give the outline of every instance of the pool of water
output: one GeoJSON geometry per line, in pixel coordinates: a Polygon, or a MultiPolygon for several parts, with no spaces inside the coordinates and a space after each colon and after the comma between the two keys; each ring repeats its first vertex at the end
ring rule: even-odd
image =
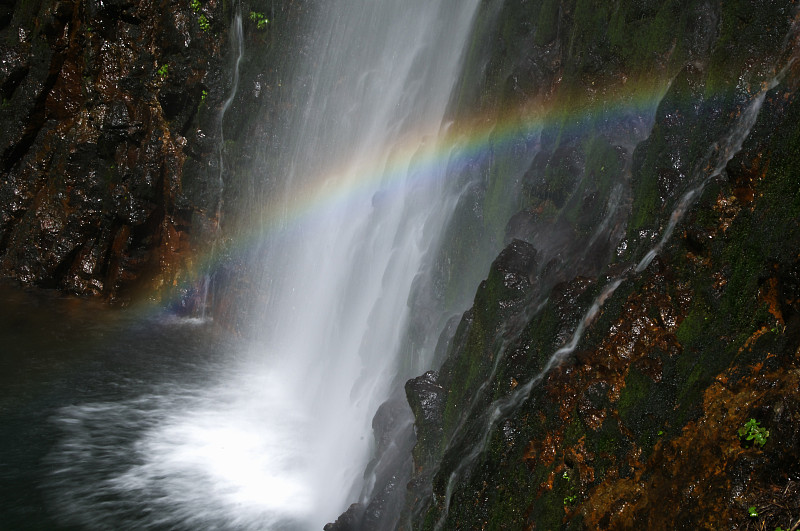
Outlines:
{"type": "Polygon", "coordinates": [[[304,460],[303,443],[311,428],[290,407],[295,392],[262,366],[269,362],[255,358],[257,351],[219,331],[211,322],[178,318],[162,313],[111,309],[104,305],[45,293],[0,286],[0,529],[308,529],[309,498],[305,489],[308,463],[304,460]]]}

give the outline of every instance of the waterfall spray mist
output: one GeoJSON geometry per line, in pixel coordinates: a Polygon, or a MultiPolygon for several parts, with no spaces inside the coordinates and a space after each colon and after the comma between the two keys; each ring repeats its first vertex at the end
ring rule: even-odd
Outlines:
{"type": "Polygon", "coordinates": [[[308,100],[298,106],[277,157],[282,178],[279,193],[263,200],[285,214],[263,233],[263,282],[269,295],[259,324],[265,331],[257,348],[268,370],[296,392],[286,407],[301,413],[304,420],[294,437],[303,445],[295,459],[305,473],[311,504],[320,524],[332,519],[357,498],[372,444],[371,420],[379,404],[386,399],[397,371],[397,358],[407,316],[407,302],[411,286],[426,254],[434,246],[455,202],[442,178],[445,164],[421,166],[414,163],[437,149],[437,140],[477,2],[429,1],[367,3],[345,0],[325,4],[317,18],[316,39],[307,64],[299,65],[297,77],[307,84],[308,100]],[[298,219],[294,211],[311,193],[332,197],[298,219]]]}
{"type": "MultiPolygon", "coordinates": [[[[243,529],[319,529],[358,498],[372,447],[371,419],[397,379],[411,376],[398,373],[400,346],[406,331],[409,292],[427,254],[433,252],[460,192],[444,182],[447,161],[437,143],[478,0],[338,1],[320,3],[309,47],[295,67],[292,105],[287,107],[279,146],[266,142],[263,159],[272,163],[251,167],[252,182],[262,184],[248,195],[253,212],[272,212],[272,223],[262,225],[250,270],[261,270],[254,292],[265,293],[248,344],[231,347],[225,367],[214,366],[202,386],[194,382],[157,386],[130,400],[90,403],[62,409],[55,420],[65,437],[51,458],[56,465],[53,488],[62,516],[85,528],[105,528],[111,522],[123,527],[215,527],[243,529]],[[121,445],[103,426],[120,426],[135,437],[121,445]]],[[[232,30],[236,57],[232,92],[220,111],[223,119],[238,87],[238,66],[242,56],[241,14],[237,12],[232,30]]],[[[221,150],[219,188],[226,186],[221,150]]]]}

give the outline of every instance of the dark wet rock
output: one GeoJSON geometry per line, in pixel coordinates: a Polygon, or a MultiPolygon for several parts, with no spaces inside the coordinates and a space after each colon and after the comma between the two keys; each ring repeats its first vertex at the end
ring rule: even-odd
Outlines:
{"type": "Polygon", "coordinates": [[[532,278],[536,268],[536,249],[530,244],[521,240],[515,239],[502,251],[495,261],[492,267],[498,271],[501,275],[503,285],[508,289],[524,291],[530,287],[532,278]]]}
{"type": "Polygon", "coordinates": [[[381,456],[396,439],[394,432],[404,424],[408,424],[411,419],[409,407],[405,397],[398,396],[383,403],[378,409],[373,418],[372,424],[376,445],[375,454],[381,456]]]}
{"type": "Polygon", "coordinates": [[[414,417],[405,395],[398,394],[380,406],[373,419],[373,431],[376,443],[375,457],[368,466],[364,474],[365,484],[370,489],[362,494],[362,498],[367,500],[364,505],[360,529],[368,529],[377,531],[394,529],[406,499],[406,487],[411,475],[413,465],[411,456],[411,452],[416,440],[414,417]]]}
{"type": "MultiPolygon", "coordinates": [[[[52,287],[74,293],[124,301],[132,298],[165,299],[187,312],[206,311],[197,304],[219,305],[221,322],[236,328],[242,301],[197,297],[208,277],[231,283],[208,292],[232,295],[248,282],[242,277],[240,256],[218,266],[218,272],[197,271],[197,257],[209,254],[219,241],[230,241],[220,233],[220,205],[229,204],[232,212],[238,207],[233,197],[223,198],[219,112],[231,89],[233,60],[228,30],[234,14],[230,3],[202,2],[201,13],[212,25],[208,32],[198,25],[199,14],[188,0],[162,5],[143,0],[78,0],[9,4],[13,23],[0,27],[0,119],[0,274],[33,285],[52,287]]],[[[286,56],[303,21],[304,1],[274,8],[276,43],[267,54],[262,48],[244,76],[273,79],[284,74],[275,58],[286,56]]],[[[225,138],[247,138],[252,152],[271,127],[261,124],[262,133],[253,135],[253,123],[246,123],[225,138]]],[[[245,24],[245,36],[264,43],[264,34],[245,24]]],[[[250,102],[235,101],[238,116],[253,116],[241,109],[250,102]]],[[[229,215],[230,231],[235,230],[235,216],[229,215]]]]}
{"type": "MultiPolygon", "coordinates": [[[[0,144],[3,176],[0,185],[0,265],[3,274],[30,284],[63,289],[74,293],[126,299],[140,288],[154,289],[165,296],[187,276],[189,251],[209,235],[195,232],[187,215],[208,213],[208,204],[192,203],[180,209],[185,143],[181,133],[196,112],[186,113],[185,107],[197,108],[200,102],[199,84],[208,71],[225,69],[218,40],[200,37],[178,57],[157,42],[174,17],[191,11],[188,3],[172,4],[166,8],[132,0],[89,2],[44,2],[37,10],[18,4],[13,13],[18,26],[1,30],[4,44],[0,83],[4,100],[0,144]],[[192,66],[173,77],[157,73],[158,66],[188,61],[192,66]],[[173,85],[188,95],[181,106],[160,104],[173,85]]],[[[220,8],[213,16],[225,16],[220,8]]]]}
{"type": "Polygon", "coordinates": [[[407,398],[414,414],[417,425],[422,433],[432,427],[434,428],[441,424],[443,409],[444,390],[437,380],[439,375],[434,371],[428,371],[424,375],[408,381],[405,386],[407,398]]]}
{"type": "MultiPolygon", "coordinates": [[[[436,466],[437,461],[441,458],[441,441],[444,430],[444,407],[446,400],[444,387],[438,382],[438,374],[434,371],[429,371],[423,375],[406,382],[405,389],[408,401],[414,414],[414,427],[416,434],[416,443],[413,448],[413,472],[407,485],[407,489],[418,499],[430,495],[430,482],[436,466]]],[[[402,507],[400,511],[408,511],[407,507],[402,507]]]]}
{"type": "Polygon", "coordinates": [[[127,136],[128,130],[131,125],[130,116],[126,103],[120,100],[111,102],[106,111],[105,118],[103,126],[103,130],[113,134],[117,134],[123,137],[127,136]]]}
{"type": "Polygon", "coordinates": [[[516,239],[527,241],[533,238],[537,231],[539,216],[533,211],[525,209],[512,216],[505,228],[506,239],[509,241],[516,239]]]}
{"type": "MultiPolygon", "coordinates": [[[[503,183],[522,183],[519,204],[504,220],[505,242],[525,241],[535,252],[534,275],[524,280],[524,246],[502,250],[454,334],[435,382],[443,401],[440,432],[428,423],[414,450],[415,468],[406,515],[412,529],[462,529],[490,522],[512,529],[626,529],[654,522],[671,529],[788,528],[799,519],[796,398],[799,352],[797,187],[800,68],[789,61],[799,53],[790,2],[772,1],[736,5],[706,2],[676,12],[662,3],[623,2],[612,7],[554,2],[509,2],[481,11],[481,36],[496,30],[497,44],[481,71],[467,69],[461,102],[463,112],[491,112],[506,102],[538,98],[576,111],[553,126],[544,123],[529,166],[520,172],[495,149],[484,191],[503,183]],[[626,85],[657,80],[662,88],[651,108],[619,118],[592,109],[627,92],[626,85]],[[765,97],[757,121],[736,153],[724,151],[760,90],[785,66],[785,76],[765,97]],[[752,418],[778,437],[761,447],[742,441],[737,432],[752,418]],[[542,63],[546,49],[560,57],[542,63]],[[526,297],[515,298],[513,289],[523,286],[526,297]],[[676,210],[690,189],[692,201],[676,210]],[[748,517],[748,507],[756,507],[760,517],[748,517]],[[661,241],[672,219],[674,231],[661,241]]],[[[500,217],[486,193],[476,197],[484,223],[500,217]]]]}
{"type": "Polygon", "coordinates": [[[461,320],[461,316],[456,315],[451,317],[445,324],[437,342],[434,353],[434,365],[441,365],[441,363],[450,349],[461,320]]]}
{"type": "Polygon", "coordinates": [[[359,503],[354,503],[333,523],[326,524],[323,528],[326,531],[358,531],[363,529],[362,522],[364,509],[359,503]]]}
{"type": "MultiPolygon", "coordinates": [[[[572,144],[567,144],[558,147],[547,160],[544,166],[543,178],[537,183],[533,182],[530,194],[539,197],[546,197],[557,208],[562,208],[568,199],[584,171],[585,158],[580,147],[572,144]]],[[[527,173],[531,174],[533,168],[541,168],[542,161],[535,161],[536,165],[527,173]]],[[[525,176],[529,180],[535,180],[530,176],[525,176]]]]}

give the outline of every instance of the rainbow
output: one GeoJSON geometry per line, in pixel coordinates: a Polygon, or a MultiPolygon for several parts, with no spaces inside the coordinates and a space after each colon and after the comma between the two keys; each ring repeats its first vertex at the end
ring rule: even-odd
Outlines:
{"type": "MultiPolygon", "coordinates": [[[[303,176],[300,180],[303,184],[282,205],[264,204],[251,218],[259,221],[243,230],[221,251],[221,245],[210,245],[188,260],[184,284],[191,285],[215,271],[227,256],[244,255],[262,242],[265,237],[289,237],[301,228],[317,223],[326,214],[337,210],[346,211],[354,205],[370,199],[375,194],[391,196],[408,183],[408,179],[433,182],[447,173],[442,169],[446,166],[457,169],[485,161],[489,153],[508,150],[516,146],[529,147],[544,134],[555,135],[559,138],[585,136],[600,128],[628,123],[632,119],[652,115],[669,87],[671,79],[656,79],[636,83],[630,82],[589,92],[587,97],[528,101],[515,109],[501,110],[493,109],[465,118],[459,118],[445,124],[431,124],[408,133],[383,151],[371,153],[336,164],[333,170],[319,175],[303,176]]],[[[158,296],[150,296],[149,301],[158,301],[158,296]]],[[[161,305],[176,302],[168,300],[161,305]]]]}

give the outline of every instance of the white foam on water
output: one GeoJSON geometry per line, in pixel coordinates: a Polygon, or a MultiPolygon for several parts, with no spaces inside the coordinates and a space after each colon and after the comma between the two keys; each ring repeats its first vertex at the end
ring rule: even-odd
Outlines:
{"type": "Polygon", "coordinates": [[[279,185],[252,197],[254,211],[284,213],[281,219],[264,227],[258,257],[264,278],[254,280],[269,294],[253,328],[264,330],[247,352],[230,352],[227,368],[208,367],[212,382],[182,383],[178,376],[170,384],[143,391],[137,398],[81,404],[61,409],[54,419],[63,435],[48,459],[54,471],[48,489],[63,519],[87,529],[163,527],[173,529],[319,529],[358,499],[372,448],[372,418],[397,376],[411,287],[426,254],[436,244],[454,206],[457,192],[443,182],[447,161],[436,144],[479,0],[333,0],[320,3],[307,60],[298,60],[296,75],[308,89],[306,101],[295,102],[282,142],[273,167],[254,169],[279,185]],[[331,198],[300,219],[297,210],[309,191],[331,198]]]}

